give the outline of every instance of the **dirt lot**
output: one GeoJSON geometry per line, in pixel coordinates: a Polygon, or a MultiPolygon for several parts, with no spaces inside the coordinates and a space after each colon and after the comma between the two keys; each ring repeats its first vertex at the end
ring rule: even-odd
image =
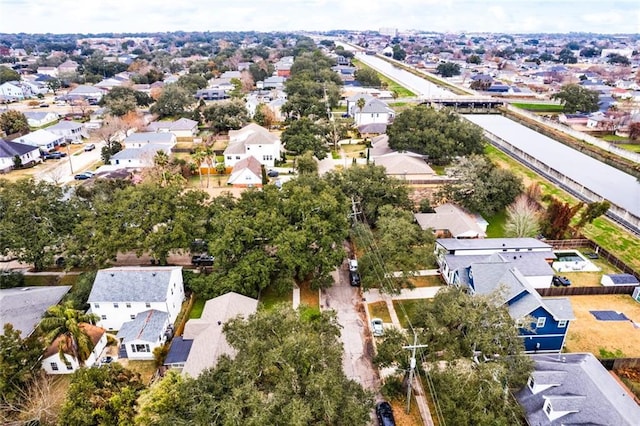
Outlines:
{"type": "Polygon", "coordinates": [[[640,323],[640,303],[636,302],[628,295],[601,295],[597,296],[575,296],[569,297],[577,320],[571,322],[565,344],[567,352],[590,352],[599,357],[601,349],[612,353],[621,352],[620,357],[640,357],[640,328],[635,328],[632,322],[640,323]],[[625,314],[631,321],[598,321],[589,311],[591,310],[611,310],[625,314]]]}

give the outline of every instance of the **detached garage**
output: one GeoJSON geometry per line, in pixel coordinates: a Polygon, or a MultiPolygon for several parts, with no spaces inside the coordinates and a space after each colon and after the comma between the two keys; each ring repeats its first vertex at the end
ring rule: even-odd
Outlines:
{"type": "Polygon", "coordinates": [[[601,284],[604,286],[626,286],[639,285],[640,281],[633,275],[629,274],[604,274],[601,279],[601,284]]]}

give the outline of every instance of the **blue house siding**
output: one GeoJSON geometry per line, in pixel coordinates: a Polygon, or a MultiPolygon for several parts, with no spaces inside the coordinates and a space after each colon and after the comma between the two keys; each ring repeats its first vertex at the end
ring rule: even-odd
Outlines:
{"type": "Polygon", "coordinates": [[[526,352],[557,352],[561,351],[569,324],[569,320],[565,322],[565,327],[558,327],[559,324],[547,310],[540,306],[530,314],[534,319],[531,330],[519,329],[519,333],[524,342],[526,352]],[[545,317],[545,325],[542,327],[536,327],[537,319],[545,317]]]}

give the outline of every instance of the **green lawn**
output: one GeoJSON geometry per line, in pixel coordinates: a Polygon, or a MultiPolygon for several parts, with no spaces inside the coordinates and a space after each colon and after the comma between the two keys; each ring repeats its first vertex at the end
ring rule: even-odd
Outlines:
{"type": "Polygon", "coordinates": [[[503,210],[490,217],[486,218],[489,223],[487,230],[487,238],[496,238],[505,237],[504,231],[504,227],[507,220],[507,216],[506,209],[503,210]]]}
{"type": "Polygon", "coordinates": [[[629,139],[628,137],[624,137],[613,134],[607,134],[609,135],[604,135],[600,138],[607,141],[612,142],[629,141],[629,139]]]}
{"type": "Polygon", "coordinates": [[[292,303],[292,291],[289,291],[283,294],[276,293],[273,289],[268,288],[261,292],[259,299],[259,308],[269,310],[274,308],[276,304],[283,303],[292,303]]]}
{"type": "Polygon", "coordinates": [[[26,286],[41,286],[64,285],[74,285],[77,281],[79,275],[66,275],[62,276],[54,275],[25,275],[24,280],[26,286]]]}
{"type": "Polygon", "coordinates": [[[552,104],[540,104],[534,103],[536,104],[528,103],[510,103],[515,107],[530,111],[539,112],[562,112],[564,108],[564,105],[552,104]]]}
{"type": "Polygon", "coordinates": [[[391,319],[387,305],[385,301],[381,301],[377,302],[368,304],[369,313],[371,318],[380,318],[385,322],[390,323],[391,319]]]}
{"type": "MultiPolygon", "coordinates": [[[[397,97],[401,98],[410,97],[414,97],[417,95],[411,91],[403,86],[394,81],[379,73],[378,75],[383,85],[386,85],[386,89],[393,92],[397,94],[397,97]]],[[[357,59],[353,59],[352,62],[357,68],[362,69],[372,69],[357,59]]]]}
{"type": "Polygon", "coordinates": [[[633,152],[640,153],[640,144],[617,144],[617,146],[626,150],[633,152]]]}
{"type": "Polygon", "coordinates": [[[427,299],[411,299],[409,300],[393,300],[393,304],[402,327],[405,328],[409,328],[409,323],[415,323],[416,314],[422,310],[429,303],[433,303],[427,299]]]}
{"type": "Polygon", "coordinates": [[[206,300],[199,297],[196,297],[196,299],[192,306],[189,316],[190,319],[194,319],[201,318],[202,313],[206,302],[206,300]]]}

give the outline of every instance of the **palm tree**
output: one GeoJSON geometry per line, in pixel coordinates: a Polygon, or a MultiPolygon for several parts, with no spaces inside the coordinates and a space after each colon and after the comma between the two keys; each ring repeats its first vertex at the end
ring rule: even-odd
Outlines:
{"type": "Polygon", "coordinates": [[[192,159],[196,165],[199,177],[200,187],[202,187],[203,181],[202,183],[202,178],[201,167],[206,158],[206,156],[202,149],[199,146],[192,155],[192,159]]]}
{"type": "Polygon", "coordinates": [[[69,301],[62,305],[57,305],[49,308],[46,313],[39,326],[44,335],[45,343],[48,345],[52,344],[59,336],[63,336],[58,347],[60,359],[69,364],[65,355],[65,349],[70,349],[80,365],[83,365],[90,355],[93,348],[91,338],[81,326],[82,323],[93,323],[99,320],[98,316],[93,314],[87,314],[73,308],[73,303],[69,301]]]}
{"type": "Polygon", "coordinates": [[[206,144],[202,149],[204,160],[207,165],[207,188],[209,188],[210,178],[210,172],[211,168],[215,166],[216,159],[216,155],[212,145],[206,144]]]}
{"type": "Polygon", "coordinates": [[[366,105],[366,101],[364,98],[360,98],[356,101],[356,105],[360,113],[358,122],[361,122],[361,117],[362,111],[365,105],[366,105]]]}

